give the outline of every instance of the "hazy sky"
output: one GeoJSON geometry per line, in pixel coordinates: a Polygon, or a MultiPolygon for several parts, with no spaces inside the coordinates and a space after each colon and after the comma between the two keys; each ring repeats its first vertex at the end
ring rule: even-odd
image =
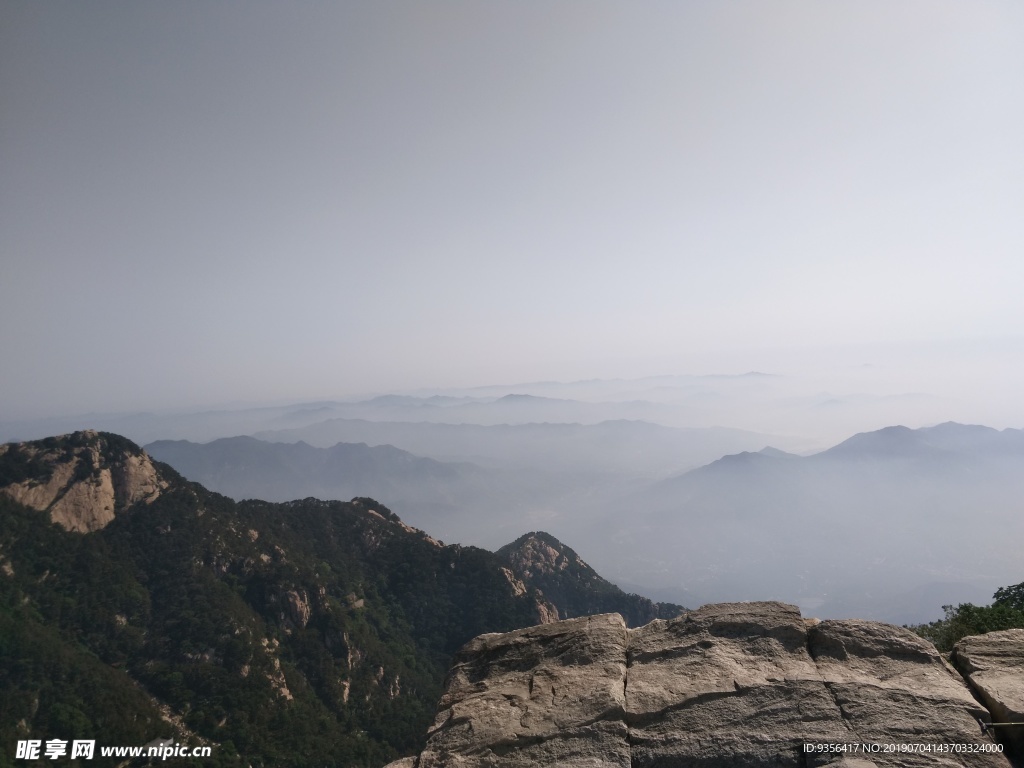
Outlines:
{"type": "MultiPolygon", "coordinates": [[[[184,2],[3,0],[0,4],[0,418],[91,410],[150,408],[234,400],[329,397],[351,392],[523,380],[741,371],[848,349],[960,349],[949,370],[962,364],[964,345],[996,350],[1004,386],[1024,385],[1020,339],[1024,332],[1024,7],[1020,0],[768,2],[184,2]]],[[[928,371],[944,370],[940,351],[928,371]]]]}

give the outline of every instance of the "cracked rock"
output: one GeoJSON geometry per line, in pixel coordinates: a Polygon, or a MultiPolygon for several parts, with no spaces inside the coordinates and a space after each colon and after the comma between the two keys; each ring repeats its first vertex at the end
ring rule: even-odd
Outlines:
{"type": "MultiPolygon", "coordinates": [[[[956,644],[953,655],[954,662],[976,691],[991,714],[991,721],[1005,723],[1024,722],[1024,629],[1011,629],[978,636],[966,637],[956,644]]],[[[998,735],[1011,747],[1018,756],[1024,757],[1024,726],[1009,726],[1004,728],[997,728],[998,735]]]]}
{"type": "Polygon", "coordinates": [[[552,623],[504,634],[487,634],[474,639],[459,652],[449,676],[436,720],[417,768],[499,766],[513,768],[542,765],[583,766],[590,768],[627,768],[630,764],[627,731],[623,716],[627,629],[621,616],[611,614],[552,623]]]}
{"type": "Polygon", "coordinates": [[[766,602],[710,605],[668,621],[660,620],[631,631],[617,614],[569,620],[504,634],[483,635],[468,643],[457,656],[425,748],[413,768],[453,768],[551,766],[602,768],[734,768],[766,766],[872,768],[914,768],[918,766],[968,766],[1010,768],[1007,758],[996,752],[942,751],[948,744],[991,750],[992,740],[981,734],[975,718],[986,715],[958,675],[929,644],[904,628],[868,621],[806,622],[795,606],[766,602]],[[806,744],[856,745],[857,751],[807,751],[806,744]]]}

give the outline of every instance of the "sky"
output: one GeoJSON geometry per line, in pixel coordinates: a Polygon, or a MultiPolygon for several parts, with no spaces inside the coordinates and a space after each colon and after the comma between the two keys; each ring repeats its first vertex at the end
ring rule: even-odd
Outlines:
{"type": "Polygon", "coordinates": [[[896,390],[963,380],[998,426],[1024,426],[1016,395],[1024,383],[1024,9],[1018,1],[644,2],[146,2],[2,0],[0,15],[0,418],[344,396],[349,393],[539,380],[789,370],[827,360],[846,367],[898,362],[909,372],[896,390]],[[997,378],[998,394],[978,386],[997,378]]]}

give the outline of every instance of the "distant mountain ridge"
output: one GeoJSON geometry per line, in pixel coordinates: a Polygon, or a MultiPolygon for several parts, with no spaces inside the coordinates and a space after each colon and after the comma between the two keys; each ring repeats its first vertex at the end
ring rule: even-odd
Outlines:
{"type": "Polygon", "coordinates": [[[922,456],[941,451],[964,455],[983,453],[1024,454],[1024,430],[1010,428],[1002,430],[980,425],[963,425],[951,421],[931,427],[912,429],[902,426],[894,426],[871,432],[858,434],[829,449],[814,455],[821,457],[860,456],[875,458],[922,456]]]}
{"type": "Polygon", "coordinates": [[[372,445],[389,444],[418,455],[445,461],[468,461],[490,467],[549,469],[553,471],[628,474],[653,477],[703,464],[727,453],[742,450],[759,450],[773,438],[762,434],[727,428],[688,428],[667,427],[640,420],[614,419],[591,424],[555,422],[538,422],[492,425],[386,421],[338,418],[326,420],[301,428],[257,432],[253,436],[269,441],[292,442],[303,441],[323,448],[339,442],[362,442],[372,445]]]}
{"type": "Polygon", "coordinates": [[[480,534],[506,541],[523,530],[518,521],[532,509],[574,487],[549,473],[504,470],[466,462],[444,461],[418,456],[388,444],[369,446],[364,443],[338,443],[326,448],[299,443],[270,442],[243,436],[220,439],[204,444],[181,441],[159,441],[146,445],[146,450],[193,481],[238,500],[256,498],[278,502],[309,497],[344,500],[363,495],[382,499],[403,518],[443,539],[479,542],[480,534]]]}
{"type": "Polygon", "coordinates": [[[495,548],[529,528],[554,527],[568,537],[590,517],[597,499],[738,450],[764,448],[767,436],[730,429],[679,429],[638,421],[614,420],[591,425],[551,423],[493,425],[329,419],[298,429],[277,430],[250,437],[225,438],[202,444],[185,441],[156,441],[146,448],[190,479],[236,499],[259,498],[276,501],[308,497],[343,499],[366,495],[383,500],[406,520],[446,540],[458,540],[495,548]]]}
{"type": "Polygon", "coordinates": [[[829,449],[804,457],[763,450],[730,455],[611,501],[596,536],[573,535],[573,541],[586,546],[592,562],[616,581],[642,585],[656,594],[673,587],[691,589],[695,602],[783,598],[824,617],[860,616],[903,624],[937,619],[938,604],[986,601],[996,587],[1018,579],[1019,555],[1011,543],[1024,538],[1019,499],[1024,497],[1024,431],[947,423],[921,429],[896,426],[854,436],[829,449]],[[624,525],[618,511],[627,503],[633,511],[624,525]]]}
{"type": "Polygon", "coordinates": [[[385,498],[407,498],[411,492],[428,499],[435,494],[451,494],[455,483],[478,482],[487,479],[488,472],[470,463],[442,462],[414,455],[390,445],[368,446],[364,443],[338,443],[326,449],[317,448],[301,441],[293,444],[271,443],[244,435],[200,444],[184,441],[156,441],[145,446],[146,451],[159,460],[168,463],[193,480],[236,499],[257,498],[269,501],[283,501],[310,496],[326,499],[344,499],[368,495],[370,490],[385,498]]]}

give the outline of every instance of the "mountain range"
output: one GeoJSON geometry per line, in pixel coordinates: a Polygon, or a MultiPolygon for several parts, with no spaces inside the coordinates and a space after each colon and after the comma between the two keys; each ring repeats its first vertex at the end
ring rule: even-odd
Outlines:
{"type": "Polygon", "coordinates": [[[739,430],[671,428],[640,421],[607,421],[596,424],[537,423],[506,425],[452,424],[329,419],[302,428],[255,433],[260,441],[247,437],[222,438],[203,444],[186,441],[156,441],[146,445],[146,451],[175,467],[188,478],[234,498],[258,498],[281,501],[313,495],[321,498],[348,499],[362,494],[384,499],[401,517],[443,539],[497,548],[526,528],[561,526],[567,534],[587,524],[596,500],[716,459],[725,453],[764,447],[769,437],[739,430]]]}
{"type": "MultiPolygon", "coordinates": [[[[752,373],[738,376],[669,376],[630,380],[594,380],[568,383],[538,382],[427,392],[354,396],[345,399],[262,405],[232,403],[219,406],[154,412],[97,413],[0,421],[0,441],[28,440],[81,429],[100,429],[121,434],[141,444],[163,439],[182,439],[204,442],[224,437],[300,429],[332,420],[488,426],[538,424],[594,425],[607,421],[639,421],[692,431],[697,438],[700,429],[721,430],[723,425],[737,432],[770,433],[771,442],[785,448],[806,450],[822,443],[819,437],[783,437],[772,424],[784,423],[786,435],[792,428],[787,425],[803,411],[816,412],[824,401],[830,415],[845,408],[835,404],[851,398],[827,393],[794,394],[807,389],[808,383],[765,374],[752,373]],[[776,418],[762,418],[771,412],[776,418]]],[[[325,447],[340,442],[374,441],[335,436],[325,445],[305,435],[286,440],[302,440],[325,447]]],[[[716,455],[752,447],[734,444],[716,455]]],[[[391,440],[382,441],[427,455],[391,440]]],[[[717,456],[705,456],[702,461],[712,460],[717,456]]]]}
{"type": "Polygon", "coordinates": [[[476,635],[586,614],[595,608],[617,611],[639,624],[683,610],[625,593],[596,574],[576,553],[545,533],[528,533],[498,552],[443,543],[409,526],[383,505],[367,497],[343,501],[236,502],[189,481],[124,438],[107,433],[81,432],[34,442],[0,446],[0,641],[5,661],[0,670],[0,743],[11,745],[19,739],[96,739],[101,744],[143,744],[160,737],[217,747],[204,765],[298,765],[377,766],[420,749],[452,653],[476,635]]]}
{"type": "Polygon", "coordinates": [[[275,442],[307,442],[318,447],[328,447],[339,442],[364,442],[371,445],[389,444],[416,454],[444,461],[468,461],[492,467],[583,473],[594,476],[611,474],[649,477],[657,477],[697,467],[727,453],[761,448],[778,437],[734,429],[716,428],[691,429],[665,426],[638,420],[607,420],[592,424],[565,422],[537,422],[489,425],[466,423],[401,422],[338,418],[325,420],[300,428],[255,432],[254,437],[275,442]]]}
{"type": "Polygon", "coordinates": [[[934,619],[936,605],[968,601],[984,603],[995,588],[1019,578],[1022,565],[1017,544],[1024,533],[1019,501],[1024,493],[1024,431],[949,423],[915,430],[897,426],[854,436],[828,450],[802,458],[777,451],[748,452],[727,456],[700,468],[651,484],[625,498],[611,499],[600,526],[602,535],[573,538],[597,566],[620,583],[641,584],[653,595],[686,588],[691,602],[782,597],[821,617],[859,616],[907,624],[934,619]],[[626,503],[633,509],[626,521],[620,511],[626,503]]]}
{"type": "MultiPolygon", "coordinates": [[[[1014,543],[1024,531],[1018,500],[1024,492],[1024,431],[948,423],[920,429],[895,426],[854,436],[818,453],[802,456],[754,441],[755,450],[729,451],[687,471],[672,473],[666,467],[683,465],[685,431],[637,422],[606,422],[594,425],[539,424],[497,427],[332,420],[299,431],[329,437],[339,434],[376,442],[394,438],[405,447],[432,451],[434,462],[393,448],[339,443],[327,448],[235,438],[206,444],[154,442],[146,448],[191,478],[237,498],[264,496],[280,501],[313,493],[341,499],[360,494],[382,499],[411,523],[443,538],[497,547],[525,529],[544,528],[576,545],[603,574],[633,590],[685,605],[739,599],[785,599],[823,618],[858,616],[900,623],[922,623],[939,617],[942,604],[985,601],[999,585],[1019,581],[1020,563],[1014,543]],[[639,469],[655,455],[661,457],[646,475],[639,469]],[[484,462],[440,461],[439,456],[484,462]]],[[[702,431],[699,450],[709,452],[714,446],[702,431]]]]}

